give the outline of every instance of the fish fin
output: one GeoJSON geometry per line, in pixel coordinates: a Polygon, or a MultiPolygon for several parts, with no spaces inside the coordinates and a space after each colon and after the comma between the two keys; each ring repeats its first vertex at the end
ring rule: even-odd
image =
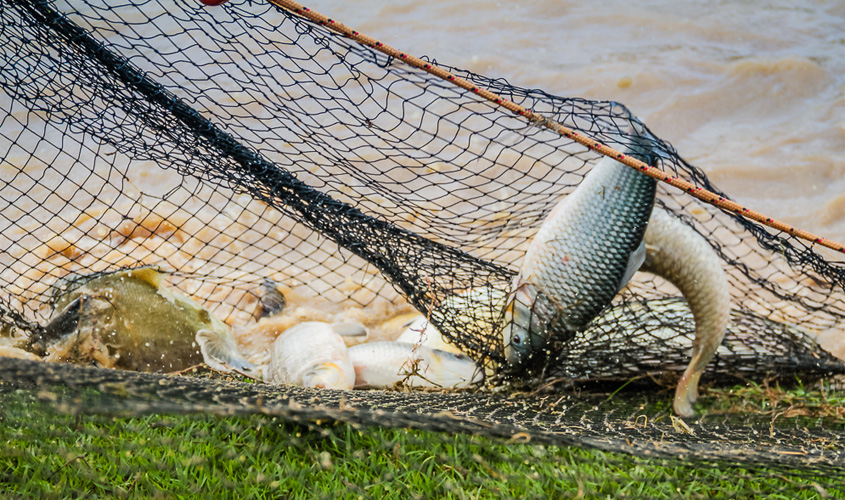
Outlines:
{"type": "Polygon", "coordinates": [[[148,267],[142,267],[126,271],[126,275],[133,277],[150,284],[157,289],[159,288],[163,280],[164,276],[157,268],[146,266],[148,267]]]}
{"type": "Polygon", "coordinates": [[[631,254],[628,261],[626,270],[619,284],[618,289],[621,290],[631,280],[633,276],[640,268],[645,260],[646,254],[646,246],[643,240],[639,245],[631,254]]]}
{"type": "Polygon", "coordinates": [[[246,360],[241,354],[231,335],[226,332],[208,329],[200,329],[196,335],[196,340],[200,348],[204,361],[211,369],[225,373],[231,373],[232,371],[249,372],[256,372],[256,366],[252,363],[246,360]]]}
{"type": "Polygon", "coordinates": [[[641,271],[650,272],[654,265],[655,260],[658,256],[661,250],[659,246],[650,244],[646,244],[645,247],[646,253],[644,261],[640,269],[641,271]]]}
{"type": "Polygon", "coordinates": [[[332,331],[338,335],[345,337],[364,337],[368,335],[368,330],[363,324],[356,322],[341,322],[339,323],[335,323],[331,325],[332,331]]]}

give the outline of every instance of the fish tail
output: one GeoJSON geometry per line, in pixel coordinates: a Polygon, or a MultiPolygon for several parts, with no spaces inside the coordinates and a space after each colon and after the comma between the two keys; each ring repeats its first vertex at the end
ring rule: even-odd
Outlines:
{"type": "Polygon", "coordinates": [[[695,334],[691,361],[677,386],[674,407],[679,416],[693,416],[692,404],[698,399],[698,385],[703,370],[713,358],[726,333],[730,319],[731,300],[729,285],[719,257],[704,237],[678,219],[661,209],[655,208],[645,236],[646,258],[641,270],[659,275],[666,279],[680,290],[692,312],[695,323],[695,334]]]}
{"type": "Polygon", "coordinates": [[[229,333],[208,329],[200,329],[196,335],[196,340],[206,365],[213,370],[225,373],[230,373],[234,371],[250,373],[257,373],[255,365],[244,358],[238,349],[233,339],[229,333]]]}

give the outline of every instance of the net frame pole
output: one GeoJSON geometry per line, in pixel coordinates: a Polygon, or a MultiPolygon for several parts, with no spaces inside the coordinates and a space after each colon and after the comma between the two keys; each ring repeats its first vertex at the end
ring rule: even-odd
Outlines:
{"type": "Polygon", "coordinates": [[[664,171],[623,153],[584,134],[580,134],[571,129],[529,109],[527,109],[488,90],[466,81],[431,63],[383,43],[374,38],[354,30],[339,22],[291,0],[266,0],[271,4],[296,14],[345,36],[362,45],[369,47],[471,92],[518,115],[523,116],[530,122],[544,127],[599,153],[637,170],[659,181],[674,187],[720,209],[740,216],[785,233],[845,254],[845,245],[798,228],[760,213],[664,171]]]}

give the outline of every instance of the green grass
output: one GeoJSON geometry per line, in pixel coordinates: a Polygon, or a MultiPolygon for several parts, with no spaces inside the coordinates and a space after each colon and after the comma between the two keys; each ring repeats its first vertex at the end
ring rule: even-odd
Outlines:
{"type": "MultiPolygon", "coordinates": [[[[458,435],[402,429],[360,428],[344,423],[296,424],[266,416],[218,417],[203,415],[153,415],[140,417],[76,416],[58,413],[29,391],[0,392],[0,496],[31,498],[322,498],[663,498],[747,498],[756,494],[775,499],[820,498],[811,480],[795,482],[765,471],[695,466],[570,447],[523,444],[465,434],[458,435]]],[[[842,406],[845,398],[814,393],[801,387],[807,403],[815,409],[842,406]]],[[[772,395],[761,387],[741,397],[759,403],[772,395]]],[[[713,405],[739,400],[726,389],[713,405]]]]}
{"type": "Polygon", "coordinates": [[[806,388],[801,381],[797,380],[794,387],[784,388],[778,385],[760,384],[749,382],[747,385],[721,389],[717,388],[708,390],[708,397],[712,400],[708,405],[708,413],[753,413],[765,416],[787,418],[805,417],[809,420],[823,418],[845,426],[845,392],[841,391],[831,390],[829,383],[822,381],[817,383],[815,389],[806,388]]]}

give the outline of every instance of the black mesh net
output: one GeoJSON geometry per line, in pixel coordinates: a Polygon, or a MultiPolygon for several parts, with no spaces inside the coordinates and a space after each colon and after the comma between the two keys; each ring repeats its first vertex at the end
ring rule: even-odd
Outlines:
{"type": "MultiPolygon", "coordinates": [[[[232,327],[245,351],[260,351],[262,343],[248,338],[264,279],[272,279],[285,289],[287,301],[300,304],[289,320],[353,318],[387,338],[390,321],[417,310],[428,316],[444,337],[494,374],[503,368],[501,319],[505,296],[532,236],[561,197],[572,191],[601,155],[439,79],[271,5],[237,3],[211,11],[190,3],[173,6],[150,2],[113,4],[6,1],[2,3],[0,183],[0,304],[5,345],[20,345],[42,333],[53,312],[56,284],[72,273],[90,274],[151,265],[167,270],[166,285],[187,295],[232,327]]],[[[845,366],[813,340],[815,334],[842,333],[845,322],[845,269],[843,257],[712,207],[662,184],[656,202],[706,238],[721,258],[730,284],[733,310],[727,336],[705,375],[705,382],[807,383],[821,379],[821,404],[766,397],[763,410],[740,405],[727,393],[693,425],[673,419],[668,392],[654,395],[655,384],[671,386],[688,362],[695,321],[676,289],[665,280],[640,272],[589,328],[564,346],[542,377],[518,388],[493,376],[491,386],[461,393],[359,391],[344,393],[105,370],[2,358],[0,388],[12,406],[28,393],[72,413],[211,413],[279,417],[309,434],[336,436],[350,428],[313,423],[326,419],[354,424],[482,434],[499,446],[497,439],[518,436],[557,447],[553,453],[524,447],[517,455],[496,455],[498,462],[566,465],[573,447],[625,453],[600,455],[615,471],[617,491],[599,484],[609,471],[597,469],[553,480],[535,496],[558,490],[623,493],[622,483],[705,485],[690,494],[738,496],[780,490],[810,495],[843,493],[843,399],[828,384],[845,366]],[[667,472],[689,461],[691,470],[711,470],[715,464],[733,472],[691,477],[667,472]],[[635,380],[641,391],[601,392],[635,380]]],[[[453,68],[446,70],[601,142],[622,148],[632,123],[647,130],[622,104],[553,96],[453,68]]],[[[653,139],[659,167],[727,198],[667,143],[653,139]]],[[[20,480],[21,452],[2,455],[4,477],[20,480]]],[[[307,440],[291,439],[286,443],[323,458],[307,440]]],[[[448,483],[467,492],[484,481],[448,483]]],[[[470,466],[454,457],[442,462],[456,470],[470,466]]],[[[419,434],[416,443],[452,439],[419,434]]],[[[103,492],[131,492],[139,481],[103,492]]],[[[239,430],[265,425],[237,419],[239,430]]],[[[349,489],[353,494],[378,495],[378,490],[349,489]]],[[[37,455],[57,452],[47,446],[31,452],[37,455]]],[[[99,432],[78,424],[80,434],[99,432]]],[[[6,420],[24,422],[12,411],[6,420]]],[[[507,467],[514,478],[526,472],[507,467]]]]}

